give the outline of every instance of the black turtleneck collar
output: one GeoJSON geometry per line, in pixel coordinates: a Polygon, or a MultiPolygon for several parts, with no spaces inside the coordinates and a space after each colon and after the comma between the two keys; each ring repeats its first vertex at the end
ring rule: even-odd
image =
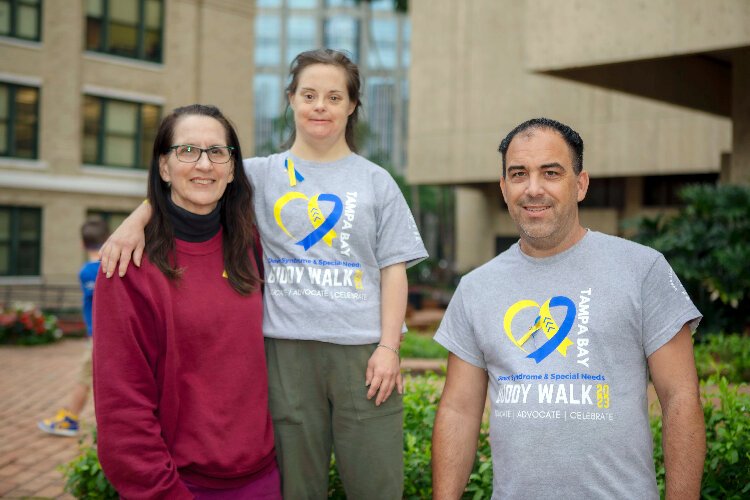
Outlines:
{"type": "Polygon", "coordinates": [[[220,228],[220,219],[221,205],[222,201],[220,200],[214,210],[208,214],[203,215],[192,213],[178,206],[172,201],[171,196],[167,196],[167,212],[172,223],[175,237],[181,240],[194,243],[203,242],[208,240],[217,234],[220,228]]]}

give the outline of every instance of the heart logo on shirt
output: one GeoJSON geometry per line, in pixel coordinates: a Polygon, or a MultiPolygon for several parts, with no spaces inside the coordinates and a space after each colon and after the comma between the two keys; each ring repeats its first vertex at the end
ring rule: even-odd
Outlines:
{"type": "Polygon", "coordinates": [[[539,363],[556,350],[563,356],[567,356],[567,348],[574,343],[567,338],[572,328],[576,313],[576,307],[572,300],[563,296],[556,296],[549,299],[541,305],[532,300],[524,299],[515,303],[506,311],[503,322],[504,331],[513,344],[525,352],[523,345],[535,332],[541,330],[548,339],[540,348],[531,353],[526,357],[533,359],[539,363]],[[512,330],[512,320],[520,311],[530,307],[537,308],[539,312],[533,325],[517,340],[512,330]],[[551,313],[551,308],[566,307],[565,317],[561,325],[557,324],[551,313]]]}
{"type": "Polygon", "coordinates": [[[284,207],[293,200],[303,200],[307,202],[307,216],[314,230],[295,243],[303,247],[305,251],[322,240],[330,247],[333,240],[337,235],[333,228],[342,216],[343,210],[343,204],[340,198],[334,194],[322,193],[309,198],[304,194],[299,192],[289,192],[277,200],[274,206],[274,217],[277,224],[290,238],[295,238],[286,228],[281,217],[281,213],[284,207]],[[326,217],[318,202],[329,202],[334,204],[330,214],[326,217]]]}

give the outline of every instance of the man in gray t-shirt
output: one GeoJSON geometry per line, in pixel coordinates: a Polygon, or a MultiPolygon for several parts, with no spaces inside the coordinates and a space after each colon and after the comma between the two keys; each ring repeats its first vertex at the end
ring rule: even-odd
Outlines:
{"type": "Polygon", "coordinates": [[[481,418],[489,388],[490,440],[494,465],[493,498],[659,498],[655,479],[646,390],[650,372],[663,412],[667,498],[698,498],[705,453],[705,433],[690,334],[702,318],[663,256],[651,248],[583,228],[579,223],[577,203],[585,197],[589,177],[582,169],[583,142],[575,131],[554,120],[534,119],[517,126],[499,146],[503,161],[502,194],[520,231],[520,242],[463,278],[435,338],[450,351],[445,389],[438,409],[433,437],[433,483],[435,499],[460,498],[472,467],[481,418]]]}

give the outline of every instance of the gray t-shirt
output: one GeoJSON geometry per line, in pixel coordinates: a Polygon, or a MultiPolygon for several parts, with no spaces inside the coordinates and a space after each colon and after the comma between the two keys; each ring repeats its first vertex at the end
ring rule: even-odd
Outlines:
{"type": "Polygon", "coordinates": [[[658,499],[647,407],[648,357],[666,343],[688,322],[694,330],[701,316],[663,256],[656,250],[619,238],[589,231],[581,241],[563,253],[547,258],[535,259],[521,252],[518,243],[486,264],[464,276],[450,304],[435,339],[459,358],[488,371],[490,408],[490,438],[493,460],[493,498],[587,498],[658,499]]]}
{"type": "Polygon", "coordinates": [[[265,296],[264,335],[271,338],[315,340],[348,345],[374,343],[380,339],[380,268],[404,262],[411,266],[428,256],[413,217],[396,183],[386,170],[355,153],[332,163],[305,162],[287,152],[244,161],[245,170],[255,189],[255,209],[264,252],[265,280],[265,296]]]}

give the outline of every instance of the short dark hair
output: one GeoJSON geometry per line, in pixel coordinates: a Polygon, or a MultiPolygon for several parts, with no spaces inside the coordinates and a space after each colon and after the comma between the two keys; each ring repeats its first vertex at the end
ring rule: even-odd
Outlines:
{"type": "Polygon", "coordinates": [[[109,228],[107,223],[101,216],[89,216],[81,227],[81,236],[85,250],[99,250],[109,236],[109,228]]]}
{"type": "Polygon", "coordinates": [[[506,154],[511,142],[515,136],[528,130],[543,129],[553,130],[559,133],[565,141],[569,148],[574,171],[577,176],[583,169],[583,158],[584,144],[582,139],[578,133],[569,126],[555,120],[541,117],[528,120],[515,127],[502,141],[498,149],[502,157],[502,175],[504,179],[506,175],[506,154]]]}
{"type": "Polygon", "coordinates": [[[193,115],[212,117],[221,123],[225,130],[227,145],[232,147],[233,182],[228,183],[220,201],[220,219],[223,230],[223,259],[229,282],[238,293],[246,296],[259,286],[261,279],[257,270],[251,263],[248,251],[257,256],[255,249],[256,220],[253,207],[253,189],[244,171],[239,140],[233,125],[216,106],[193,104],[177,108],[162,120],[155,139],[148,176],[147,198],[153,209],[153,214],[145,229],[146,246],[145,251],[152,263],[169,279],[176,280],[181,276],[181,270],[176,267],[174,232],[167,208],[170,185],[161,178],[159,167],[160,158],[170,153],[176,124],[182,118],[193,115]]]}
{"type": "MultiPolygon", "coordinates": [[[[358,66],[343,52],[327,48],[321,48],[300,53],[295,57],[290,66],[289,74],[291,78],[289,85],[285,88],[287,96],[292,95],[297,91],[300,76],[303,70],[310,66],[317,64],[329,65],[343,69],[346,74],[347,84],[347,93],[351,102],[355,103],[354,111],[348,116],[345,132],[345,139],[349,148],[353,152],[357,152],[355,137],[355,128],[358,121],[361,104],[360,90],[362,85],[358,66]]],[[[292,146],[296,138],[296,130],[292,129],[291,135],[281,148],[287,149],[292,146]]]]}

